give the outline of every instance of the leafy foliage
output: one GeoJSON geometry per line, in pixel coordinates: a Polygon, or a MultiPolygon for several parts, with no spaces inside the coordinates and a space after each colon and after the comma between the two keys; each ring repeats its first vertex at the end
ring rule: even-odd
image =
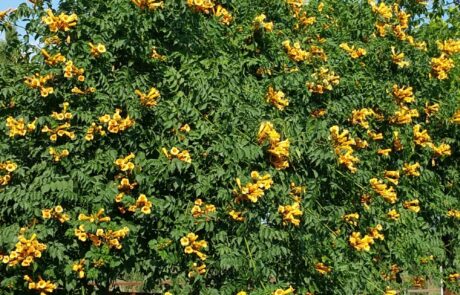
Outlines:
{"type": "Polygon", "coordinates": [[[1,29],[10,31],[13,23],[27,19],[25,40],[7,43],[7,50],[20,56],[15,64],[0,64],[0,113],[4,122],[0,126],[0,254],[1,294],[103,292],[115,280],[134,273],[143,275],[146,290],[179,294],[234,294],[243,291],[253,294],[289,294],[291,285],[297,294],[391,294],[430,279],[443,279],[454,290],[459,290],[460,254],[459,105],[460,8],[445,9],[438,0],[429,8],[417,0],[368,2],[336,0],[318,1],[273,0],[203,1],[192,0],[132,1],[61,0],[57,11],[50,11],[50,0],[34,0],[0,18],[1,29]],[[24,254],[30,246],[17,246],[22,237],[47,245],[40,253],[24,254]],[[38,47],[27,42],[32,38],[39,41],[38,47]]]}

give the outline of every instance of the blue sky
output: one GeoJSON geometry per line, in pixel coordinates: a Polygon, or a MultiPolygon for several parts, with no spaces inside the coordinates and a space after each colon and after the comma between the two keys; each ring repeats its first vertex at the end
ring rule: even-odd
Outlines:
{"type": "MultiPolygon", "coordinates": [[[[5,9],[11,8],[15,8],[20,4],[26,2],[30,4],[30,3],[25,0],[0,0],[0,11],[7,10],[5,9]]],[[[59,2],[59,0],[52,0],[53,6],[55,6],[56,7],[59,2]]],[[[3,39],[4,39],[4,37],[3,33],[0,33],[0,40],[3,39]]],[[[19,31],[20,34],[21,32],[21,30],[17,30],[19,31]]]]}

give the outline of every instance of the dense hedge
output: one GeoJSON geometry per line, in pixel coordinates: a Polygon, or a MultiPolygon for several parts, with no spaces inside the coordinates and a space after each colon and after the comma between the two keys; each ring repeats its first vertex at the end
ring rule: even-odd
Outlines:
{"type": "Polygon", "coordinates": [[[338,0],[317,1],[285,0],[61,0],[57,10],[50,9],[50,0],[36,0],[0,15],[0,27],[8,31],[21,20],[26,20],[24,40],[9,43],[6,54],[10,62],[0,65],[0,254],[3,262],[0,266],[0,294],[99,294],[117,279],[142,278],[145,290],[173,294],[391,294],[409,287],[424,285],[426,280],[443,280],[451,289],[458,290],[460,277],[460,171],[460,78],[460,8],[444,9],[443,3],[412,0],[370,2],[338,0]]]}

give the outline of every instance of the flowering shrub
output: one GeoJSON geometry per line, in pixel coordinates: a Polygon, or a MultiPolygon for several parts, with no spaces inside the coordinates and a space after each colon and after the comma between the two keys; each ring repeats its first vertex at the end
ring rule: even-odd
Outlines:
{"type": "Polygon", "coordinates": [[[58,8],[52,8],[50,0],[34,0],[0,14],[0,28],[6,32],[17,22],[26,20],[24,40],[9,43],[6,53],[19,62],[0,67],[0,294],[101,294],[109,290],[113,281],[135,275],[143,277],[145,290],[165,294],[397,294],[410,287],[421,287],[429,280],[443,280],[451,290],[460,290],[460,99],[460,8],[443,9],[441,0],[429,4],[416,0],[388,1],[298,0],[123,0],[103,1],[61,0],[58,8]],[[36,38],[37,46],[31,45],[30,38],[36,38]]]}

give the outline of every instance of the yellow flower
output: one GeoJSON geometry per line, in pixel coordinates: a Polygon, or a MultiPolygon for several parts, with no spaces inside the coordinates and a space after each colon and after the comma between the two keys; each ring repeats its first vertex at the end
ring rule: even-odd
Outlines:
{"type": "Polygon", "coordinates": [[[365,235],[362,239],[361,237],[361,233],[357,232],[353,232],[351,236],[349,237],[349,241],[350,245],[356,249],[358,251],[369,251],[370,249],[370,244],[371,246],[374,242],[373,238],[367,235],[365,235]]]}
{"type": "Polygon", "coordinates": [[[400,104],[405,103],[410,103],[415,102],[415,98],[413,92],[413,88],[409,86],[400,88],[397,84],[394,84],[392,89],[393,93],[393,95],[398,103],[400,104]]]}
{"type": "Polygon", "coordinates": [[[90,42],[88,44],[90,47],[91,52],[90,50],[91,55],[95,57],[99,57],[102,54],[106,52],[106,46],[100,43],[96,45],[90,42]]]}
{"type": "Polygon", "coordinates": [[[76,14],[67,15],[63,13],[62,13],[58,16],[54,15],[51,9],[47,9],[49,10],[46,10],[47,15],[43,17],[42,18],[42,22],[48,25],[50,31],[53,32],[57,32],[61,30],[65,32],[69,31],[72,28],[76,26],[78,18],[76,14]]]}
{"type": "Polygon", "coordinates": [[[233,19],[233,17],[229,11],[227,9],[220,5],[217,5],[214,15],[219,18],[220,23],[227,25],[230,25],[233,19]]]}
{"type": "Polygon", "coordinates": [[[363,48],[357,48],[356,50],[354,46],[350,47],[347,43],[341,43],[339,46],[340,48],[344,50],[354,59],[356,59],[363,56],[367,54],[367,51],[363,48]]]}
{"type": "Polygon", "coordinates": [[[266,95],[266,101],[270,103],[280,110],[284,110],[285,107],[289,105],[289,101],[285,98],[285,96],[284,92],[280,91],[276,91],[273,87],[270,86],[266,95]]]}
{"type": "Polygon", "coordinates": [[[154,0],[131,0],[135,5],[142,9],[148,9],[152,11],[157,10],[155,9],[163,8],[164,6],[164,1],[154,0]]]}
{"type": "Polygon", "coordinates": [[[435,76],[436,78],[440,80],[444,80],[448,78],[448,74],[455,66],[454,62],[451,58],[447,57],[445,53],[442,53],[439,57],[435,58],[435,57],[431,59],[431,74],[435,76]]]}
{"type": "Polygon", "coordinates": [[[405,201],[403,204],[403,206],[404,208],[416,213],[418,213],[420,211],[419,200],[417,199],[416,199],[409,201],[405,201]]]}
{"type": "Polygon", "coordinates": [[[139,96],[141,104],[148,107],[156,106],[161,95],[160,94],[159,90],[153,87],[149,90],[149,92],[148,93],[144,93],[139,90],[135,90],[135,94],[136,94],[139,96]]]}
{"type": "Polygon", "coordinates": [[[273,30],[273,26],[274,26],[273,22],[265,22],[266,18],[266,16],[265,14],[261,14],[255,17],[253,23],[255,31],[256,30],[260,29],[264,29],[265,31],[270,32],[273,30]]]}
{"type": "Polygon", "coordinates": [[[395,209],[390,210],[387,214],[387,217],[390,219],[395,221],[399,219],[400,215],[395,209]]]}
{"type": "Polygon", "coordinates": [[[332,268],[328,266],[323,263],[316,263],[315,267],[316,271],[320,273],[322,275],[324,275],[331,272],[332,270],[332,268]]]}
{"type": "Polygon", "coordinates": [[[352,225],[356,226],[357,224],[357,220],[359,219],[360,215],[357,213],[351,213],[349,214],[343,215],[342,218],[344,221],[352,225]]]}
{"type": "Polygon", "coordinates": [[[293,46],[291,46],[291,42],[288,40],[286,40],[282,42],[282,44],[290,59],[297,62],[300,62],[308,60],[311,56],[312,55],[308,52],[302,49],[299,42],[295,42],[293,46]]]}
{"type": "Polygon", "coordinates": [[[405,60],[405,54],[396,52],[396,48],[393,46],[391,46],[391,50],[392,56],[391,54],[392,62],[398,65],[398,68],[401,68],[408,67],[410,63],[409,62],[405,60]]]}
{"type": "Polygon", "coordinates": [[[408,175],[411,176],[420,176],[420,172],[418,170],[420,169],[420,165],[417,161],[416,163],[412,164],[405,163],[403,168],[403,172],[408,175]]]}

